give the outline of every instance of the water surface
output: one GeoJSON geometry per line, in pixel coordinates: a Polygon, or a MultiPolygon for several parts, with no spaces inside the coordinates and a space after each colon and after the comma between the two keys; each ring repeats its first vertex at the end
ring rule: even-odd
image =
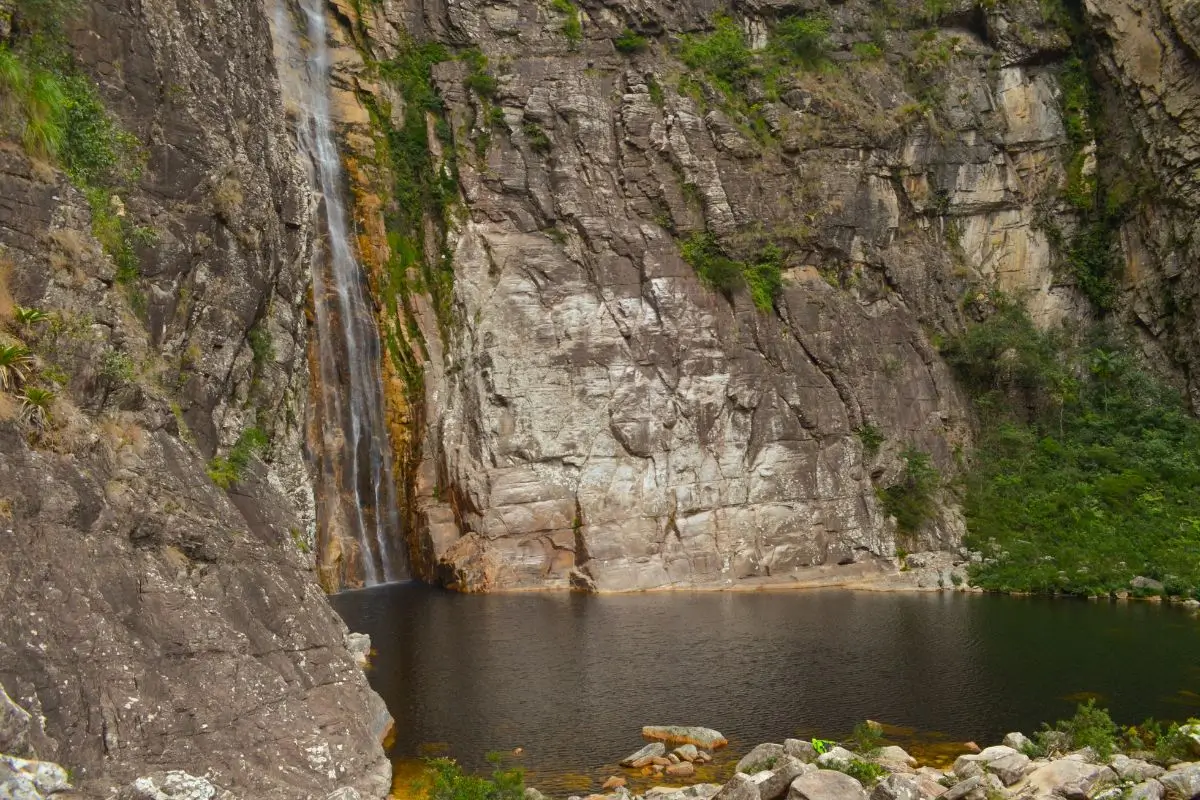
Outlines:
{"type": "Polygon", "coordinates": [[[662,593],[610,596],[552,593],[463,596],[411,583],[337,595],[332,601],[352,629],[370,634],[376,651],[370,678],[397,721],[393,756],[402,759],[443,751],[473,768],[483,767],[486,752],[524,748],[520,760],[540,787],[584,791],[638,745],[643,724],[701,724],[719,729],[731,740],[730,754],[793,735],[838,738],[866,717],[905,729],[894,736],[913,745],[912,737],[995,743],[1007,730],[1033,731],[1045,720],[1069,714],[1080,696],[1097,695],[1119,722],[1133,723],[1151,715],[1178,719],[1200,711],[1200,621],[1179,610],[1144,604],[1015,598],[952,593],[917,595],[835,591],[728,593],[662,593]]]}

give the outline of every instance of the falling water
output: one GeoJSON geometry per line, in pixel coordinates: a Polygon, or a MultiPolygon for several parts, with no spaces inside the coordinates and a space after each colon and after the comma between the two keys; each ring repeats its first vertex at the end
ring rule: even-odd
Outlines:
{"type": "Polygon", "coordinates": [[[324,0],[276,0],[275,33],[285,94],[295,110],[299,146],[307,158],[310,184],[321,200],[318,214],[326,235],[323,247],[314,248],[312,271],[321,389],[321,484],[318,494],[318,515],[325,534],[353,538],[358,544],[362,580],[367,586],[408,577],[404,548],[399,546],[400,528],[391,446],[386,425],[380,364],[381,349],[372,309],[364,293],[364,280],[353,244],[343,194],[344,178],[330,111],[330,56],[324,0]],[[293,18],[301,19],[306,27],[305,43],[301,45],[293,18]]]}

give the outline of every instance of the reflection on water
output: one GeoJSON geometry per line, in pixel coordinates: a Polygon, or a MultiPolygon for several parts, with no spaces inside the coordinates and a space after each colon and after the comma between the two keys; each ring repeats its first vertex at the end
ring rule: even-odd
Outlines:
{"type": "Polygon", "coordinates": [[[437,742],[471,768],[486,768],[485,753],[523,748],[520,762],[541,786],[560,788],[616,772],[615,763],[638,746],[643,724],[699,724],[718,728],[732,743],[713,773],[728,769],[729,758],[754,744],[795,735],[838,738],[866,717],[893,725],[901,742],[996,742],[1007,730],[1034,730],[1040,722],[1070,714],[1073,697],[1099,695],[1119,722],[1137,722],[1148,716],[1185,717],[1199,687],[1200,623],[1181,611],[1138,603],[1116,604],[952,594],[900,595],[828,591],[736,593],[662,593],[616,596],[547,593],[466,596],[407,583],[344,594],[332,599],[352,630],[370,633],[376,650],[370,679],[396,718],[395,758],[421,757],[437,742]]]}

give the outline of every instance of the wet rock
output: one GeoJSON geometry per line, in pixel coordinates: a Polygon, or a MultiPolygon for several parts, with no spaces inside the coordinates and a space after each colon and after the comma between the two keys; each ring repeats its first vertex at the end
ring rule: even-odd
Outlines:
{"type": "Polygon", "coordinates": [[[784,745],[772,743],[764,743],[756,746],[738,761],[735,770],[744,773],[755,773],[764,770],[771,770],[782,760],[786,753],[784,745]]]}
{"type": "Polygon", "coordinates": [[[723,747],[728,744],[727,739],[718,731],[708,728],[696,726],[644,726],[641,733],[644,738],[675,745],[692,744],[698,747],[711,750],[723,747]]]}
{"type": "Polygon", "coordinates": [[[810,741],[795,739],[785,739],[783,746],[786,754],[797,758],[806,763],[810,763],[816,760],[818,754],[815,747],[810,741]]]}
{"type": "Polygon", "coordinates": [[[700,756],[700,752],[696,746],[692,744],[685,744],[674,749],[673,754],[683,760],[695,762],[700,756]]]}
{"type": "Polygon", "coordinates": [[[758,789],[758,785],[748,776],[742,773],[735,773],[732,777],[720,790],[714,797],[714,800],[761,800],[758,789]]]}
{"type": "Polygon", "coordinates": [[[819,769],[800,776],[792,782],[787,796],[788,800],[867,800],[867,795],[859,781],[843,773],[831,770],[819,769]]]}
{"type": "Polygon", "coordinates": [[[1164,787],[1166,797],[1172,800],[1190,800],[1200,794],[1200,763],[1191,763],[1173,767],[1157,779],[1164,787]]]}
{"type": "Polygon", "coordinates": [[[614,775],[607,778],[601,786],[602,791],[607,791],[617,789],[626,786],[627,782],[626,778],[622,776],[618,776],[614,775]]]}
{"type": "Polygon", "coordinates": [[[681,761],[666,767],[665,773],[672,777],[692,777],[695,773],[695,765],[691,762],[685,761],[681,761]]]}
{"type": "Polygon", "coordinates": [[[369,662],[371,647],[371,640],[369,635],[361,633],[350,632],[346,635],[345,640],[347,648],[350,653],[359,667],[364,669],[369,666],[369,662]]]}
{"type": "Polygon", "coordinates": [[[653,742],[644,746],[635,752],[620,761],[620,765],[633,768],[640,768],[648,765],[652,763],[654,758],[663,756],[666,752],[666,746],[661,742],[653,742]]]}
{"type": "Polygon", "coordinates": [[[1124,754],[1117,753],[1110,761],[1109,766],[1124,780],[1131,780],[1140,782],[1159,777],[1165,772],[1164,768],[1143,760],[1132,758],[1124,754]]]}

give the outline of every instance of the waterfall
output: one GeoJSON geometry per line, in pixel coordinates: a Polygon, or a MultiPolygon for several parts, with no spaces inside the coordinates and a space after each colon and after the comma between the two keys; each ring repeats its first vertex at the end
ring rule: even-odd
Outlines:
{"type": "MultiPolygon", "coordinates": [[[[275,40],[285,98],[294,114],[299,146],[308,170],[310,186],[320,199],[317,222],[325,237],[322,246],[315,247],[311,266],[320,381],[319,426],[318,524],[324,535],[356,540],[361,582],[371,585],[407,577],[407,561],[401,535],[391,444],[385,419],[380,340],[371,305],[364,290],[364,278],[355,249],[344,199],[344,176],[331,117],[329,88],[331,64],[324,0],[275,0],[275,40]],[[306,28],[303,44],[296,33],[298,19],[306,28]]],[[[342,582],[353,581],[356,576],[343,570],[342,582]]]]}

